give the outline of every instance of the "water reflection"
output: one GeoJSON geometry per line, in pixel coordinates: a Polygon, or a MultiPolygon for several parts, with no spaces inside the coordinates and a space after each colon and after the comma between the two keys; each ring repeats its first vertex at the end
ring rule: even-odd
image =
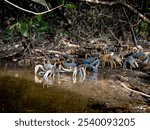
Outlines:
{"type": "Polygon", "coordinates": [[[46,85],[47,89],[48,87],[52,87],[54,85],[55,79],[52,77],[40,77],[36,75],[35,76],[35,83],[39,83],[43,85],[44,88],[46,85]]]}
{"type": "Polygon", "coordinates": [[[86,80],[85,78],[84,81],[82,77],[75,77],[75,79],[72,75],[66,74],[57,75],[56,77],[50,77],[44,76],[42,77],[35,75],[34,78],[35,83],[39,83],[43,85],[43,87],[51,87],[56,84],[60,84],[66,82],[75,84],[76,83],[83,83],[85,80],[85,82],[88,81],[95,81],[95,83],[98,79],[98,73],[91,73],[91,74],[86,76],[86,80]]]}
{"type": "Polygon", "coordinates": [[[80,77],[77,77],[75,84],[73,80],[72,75],[66,74],[61,74],[59,78],[57,75],[54,79],[53,77],[45,79],[35,76],[32,70],[10,70],[0,71],[0,112],[150,112],[150,108],[148,104],[144,101],[142,97],[136,97],[130,96],[130,92],[128,92],[118,86],[112,86],[112,82],[108,82],[108,80],[100,79],[98,73],[88,73],[84,82],[80,82],[80,77]]]}

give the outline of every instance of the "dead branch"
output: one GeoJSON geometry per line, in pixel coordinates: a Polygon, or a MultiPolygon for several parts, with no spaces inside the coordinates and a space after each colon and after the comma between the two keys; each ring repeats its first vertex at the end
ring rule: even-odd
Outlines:
{"type": "Polygon", "coordinates": [[[118,82],[126,89],[130,91],[141,95],[146,97],[150,98],[150,95],[147,94],[139,91],[134,90],[130,88],[124,83],[123,83],[120,81],[118,82]]]}
{"type": "Polygon", "coordinates": [[[4,1],[11,5],[23,11],[36,15],[40,15],[45,14],[49,12],[51,12],[56,9],[61,7],[64,6],[64,3],[56,7],[51,9],[47,8],[48,10],[43,12],[39,12],[39,13],[25,9],[21,7],[20,7],[17,5],[7,0],[4,1]]]}
{"type": "Polygon", "coordinates": [[[121,85],[122,86],[126,89],[132,92],[145,96],[150,98],[150,95],[147,94],[143,92],[132,89],[128,87],[125,83],[126,82],[131,86],[135,88],[135,86],[131,83],[129,82],[128,78],[124,77],[120,75],[118,77],[118,81],[121,85]]]}
{"type": "Polygon", "coordinates": [[[138,45],[135,33],[133,26],[130,21],[126,11],[124,7],[123,6],[123,10],[125,15],[130,27],[131,31],[134,44],[136,47],[138,45]]]}
{"type": "MultiPolygon", "coordinates": [[[[65,53],[59,51],[51,50],[46,50],[48,54],[49,52],[49,54],[52,53],[57,54],[64,55],[65,53]]],[[[35,52],[38,52],[43,53],[43,50],[39,49],[35,49],[35,52]]]]}
{"type": "Polygon", "coordinates": [[[92,3],[106,5],[111,6],[116,5],[118,5],[116,4],[121,5],[129,9],[136,14],[142,19],[144,19],[142,20],[150,24],[150,19],[145,16],[137,10],[132,6],[126,3],[125,3],[118,1],[109,2],[97,0],[81,0],[79,1],[84,1],[92,3]]]}

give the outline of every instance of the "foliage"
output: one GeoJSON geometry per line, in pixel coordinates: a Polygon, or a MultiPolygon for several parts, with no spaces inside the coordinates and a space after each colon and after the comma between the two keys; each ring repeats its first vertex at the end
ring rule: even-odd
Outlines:
{"type": "MultiPolygon", "coordinates": [[[[33,15],[24,13],[20,10],[19,11],[14,8],[10,6],[13,10],[13,11],[6,10],[9,15],[7,17],[13,16],[16,21],[7,28],[7,32],[11,35],[17,34],[18,33],[25,37],[29,37],[33,33],[41,34],[48,33],[55,37],[59,31],[59,36],[67,36],[71,34],[75,34],[74,39],[79,38],[83,40],[90,36],[93,37],[106,36],[119,38],[121,27],[123,26],[122,30],[128,35],[130,30],[128,22],[122,10],[121,5],[108,6],[104,5],[71,0],[59,0],[55,1],[58,5],[52,5],[52,0],[48,1],[49,0],[26,0],[20,1],[10,0],[14,3],[19,6],[33,11],[38,12],[44,11],[51,7],[50,9],[59,5],[65,2],[64,6],[58,9],[44,15],[44,16],[40,15],[34,16],[33,15]],[[71,21],[71,27],[69,31],[65,29],[66,22],[63,17],[71,21]]],[[[150,33],[150,29],[149,25],[145,22],[141,22],[141,24],[138,24],[139,20],[140,20],[134,12],[126,8],[127,13],[129,17],[131,23],[134,27],[137,34],[140,33],[146,35],[150,33]]],[[[150,11],[149,2],[143,1],[137,1],[133,0],[129,1],[127,0],[126,3],[130,4],[134,8],[138,10],[143,14],[148,17],[150,17],[149,12],[150,11]]]]}
{"type": "Polygon", "coordinates": [[[32,18],[29,18],[31,19],[25,21],[21,20],[18,22],[8,27],[7,31],[12,35],[13,35],[14,31],[16,31],[20,33],[21,33],[21,35],[25,37],[29,37],[30,33],[36,32],[39,33],[44,33],[48,31],[48,24],[44,19],[42,15],[38,15],[32,18]]]}
{"type": "Polygon", "coordinates": [[[45,0],[30,0],[34,2],[35,2],[44,6],[48,6],[45,0]]]}
{"type": "Polygon", "coordinates": [[[141,31],[140,29],[140,34],[143,35],[148,35],[149,31],[148,33],[149,29],[148,31],[149,27],[149,26],[146,22],[142,21],[140,25],[139,24],[141,31]]]}
{"type": "Polygon", "coordinates": [[[148,28],[148,24],[146,22],[142,21],[141,24],[141,28],[143,31],[147,31],[148,28]]]}
{"type": "Polygon", "coordinates": [[[67,9],[73,9],[77,8],[76,5],[75,5],[72,3],[67,3],[69,4],[65,4],[64,7],[67,9]]]}

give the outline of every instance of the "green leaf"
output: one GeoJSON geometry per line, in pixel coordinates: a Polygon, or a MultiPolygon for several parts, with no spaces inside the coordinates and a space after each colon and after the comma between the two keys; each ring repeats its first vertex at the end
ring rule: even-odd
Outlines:
{"type": "Polygon", "coordinates": [[[146,22],[142,21],[141,24],[141,29],[145,31],[147,31],[148,25],[146,22]]]}
{"type": "Polygon", "coordinates": [[[29,22],[29,25],[32,25],[33,23],[32,18],[29,22]]]}
{"type": "Polygon", "coordinates": [[[44,6],[48,6],[45,0],[30,0],[34,2],[35,2],[44,6]]]}
{"type": "Polygon", "coordinates": [[[72,9],[76,8],[76,5],[72,4],[65,4],[64,7],[68,9],[72,9]]]}
{"type": "Polygon", "coordinates": [[[29,35],[28,30],[24,30],[26,31],[22,32],[22,34],[24,37],[28,37],[29,35]]]}
{"type": "Polygon", "coordinates": [[[38,19],[36,20],[40,22],[42,19],[43,18],[42,15],[36,15],[35,18],[38,19]]]}
{"type": "Polygon", "coordinates": [[[23,36],[28,37],[29,36],[28,29],[28,24],[23,22],[22,22],[18,24],[18,30],[23,36]]]}
{"type": "Polygon", "coordinates": [[[68,36],[69,34],[69,32],[68,31],[64,31],[60,33],[60,36],[68,36]]]}
{"type": "Polygon", "coordinates": [[[18,22],[14,24],[9,27],[9,30],[11,30],[15,28],[17,26],[18,22]]]}

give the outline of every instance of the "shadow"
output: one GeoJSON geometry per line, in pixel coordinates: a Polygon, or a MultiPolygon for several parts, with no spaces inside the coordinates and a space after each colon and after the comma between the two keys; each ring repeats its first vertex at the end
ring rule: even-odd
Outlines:
{"type": "Polygon", "coordinates": [[[103,103],[94,103],[87,106],[91,109],[92,109],[97,112],[102,113],[121,113],[119,112],[123,113],[121,112],[126,113],[131,113],[131,111],[126,108],[122,107],[108,107],[105,103],[101,102],[103,103]]]}

